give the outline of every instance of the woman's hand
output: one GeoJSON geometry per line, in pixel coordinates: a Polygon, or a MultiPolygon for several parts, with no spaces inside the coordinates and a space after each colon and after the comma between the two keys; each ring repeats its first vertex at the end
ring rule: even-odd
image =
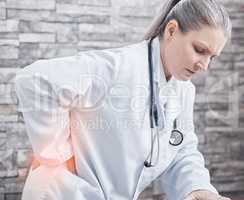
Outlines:
{"type": "Polygon", "coordinates": [[[183,200],[232,200],[229,198],[227,198],[219,195],[210,191],[204,190],[197,190],[192,192],[183,200]]]}
{"type": "Polygon", "coordinates": [[[69,160],[66,161],[66,166],[69,171],[74,174],[77,175],[76,167],[74,157],[73,155],[69,160]]]}
{"type": "MultiPolygon", "coordinates": [[[[76,175],[77,175],[77,173],[75,163],[74,157],[73,155],[70,159],[65,162],[65,164],[68,170],[72,173],[76,175]]],[[[40,163],[37,161],[39,160],[33,159],[32,164],[32,170],[34,170],[40,166],[40,163]]]]}

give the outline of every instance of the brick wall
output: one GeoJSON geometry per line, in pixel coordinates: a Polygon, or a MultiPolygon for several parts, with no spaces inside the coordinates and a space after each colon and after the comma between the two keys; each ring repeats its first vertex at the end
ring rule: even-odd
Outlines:
{"type": "MultiPolygon", "coordinates": [[[[99,49],[120,46],[138,41],[142,36],[145,29],[152,19],[160,1],[134,0],[121,1],[117,0],[9,0],[0,0],[0,200],[20,199],[22,188],[31,159],[32,154],[21,115],[16,110],[17,102],[13,86],[13,80],[17,71],[28,64],[38,59],[72,55],[79,51],[89,49],[99,49]]],[[[244,2],[240,0],[218,0],[225,4],[233,21],[233,32],[232,43],[228,44],[220,58],[213,63],[209,72],[198,77],[193,80],[197,87],[197,92],[195,108],[195,118],[196,128],[200,143],[200,150],[204,153],[207,166],[211,172],[213,184],[222,192],[231,195],[244,193],[244,102],[244,21],[244,2]]],[[[141,195],[140,199],[163,199],[162,195],[159,195],[154,183],[141,195]]]]}

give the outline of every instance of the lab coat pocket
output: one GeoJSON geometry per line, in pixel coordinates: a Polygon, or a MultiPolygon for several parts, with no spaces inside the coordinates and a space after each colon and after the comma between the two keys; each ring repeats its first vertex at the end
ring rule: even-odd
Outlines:
{"type": "Polygon", "coordinates": [[[55,174],[55,178],[50,185],[50,188],[48,192],[49,198],[49,199],[62,200],[70,199],[75,200],[91,200],[89,199],[103,200],[105,199],[102,192],[97,188],[88,183],[87,181],[80,177],[70,172],[67,168],[63,167],[62,169],[55,174]]]}

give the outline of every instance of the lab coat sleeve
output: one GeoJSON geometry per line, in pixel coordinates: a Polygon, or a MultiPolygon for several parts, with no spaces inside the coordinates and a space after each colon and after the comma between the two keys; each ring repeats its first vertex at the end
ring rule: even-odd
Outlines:
{"type": "Polygon", "coordinates": [[[218,193],[216,189],[211,185],[209,171],[205,168],[204,159],[202,155],[197,148],[198,142],[197,136],[194,132],[193,119],[193,107],[195,95],[195,87],[191,82],[188,91],[186,91],[183,103],[184,107],[178,119],[180,123],[178,127],[183,131],[186,131],[184,141],[181,145],[181,147],[177,153],[173,161],[162,175],[160,178],[160,182],[162,183],[163,189],[167,196],[169,200],[182,200],[190,193],[195,190],[208,190],[213,192],[218,193]]]}
{"type": "Polygon", "coordinates": [[[86,78],[86,81],[81,81],[82,75],[88,76],[87,66],[82,66],[82,63],[79,58],[70,57],[60,59],[40,60],[33,63],[20,70],[17,74],[15,80],[15,90],[19,101],[18,110],[22,112],[27,133],[30,140],[35,158],[42,164],[52,166],[56,166],[64,162],[73,156],[73,152],[70,131],[70,110],[76,107],[80,106],[80,108],[94,105],[100,97],[99,98],[100,93],[96,90],[94,96],[91,96],[92,79],[86,78]],[[90,96],[90,100],[86,100],[85,96],[90,96]]]}

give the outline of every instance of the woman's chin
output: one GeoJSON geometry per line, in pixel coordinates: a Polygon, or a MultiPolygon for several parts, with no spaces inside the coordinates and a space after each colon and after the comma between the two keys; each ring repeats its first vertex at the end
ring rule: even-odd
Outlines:
{"type": "Polygon", "coordinates": [[[184,74],[176,76],[175,77],[176,79],[182,81],[186,81],[191,80],[192,76],[184,74]]]}

